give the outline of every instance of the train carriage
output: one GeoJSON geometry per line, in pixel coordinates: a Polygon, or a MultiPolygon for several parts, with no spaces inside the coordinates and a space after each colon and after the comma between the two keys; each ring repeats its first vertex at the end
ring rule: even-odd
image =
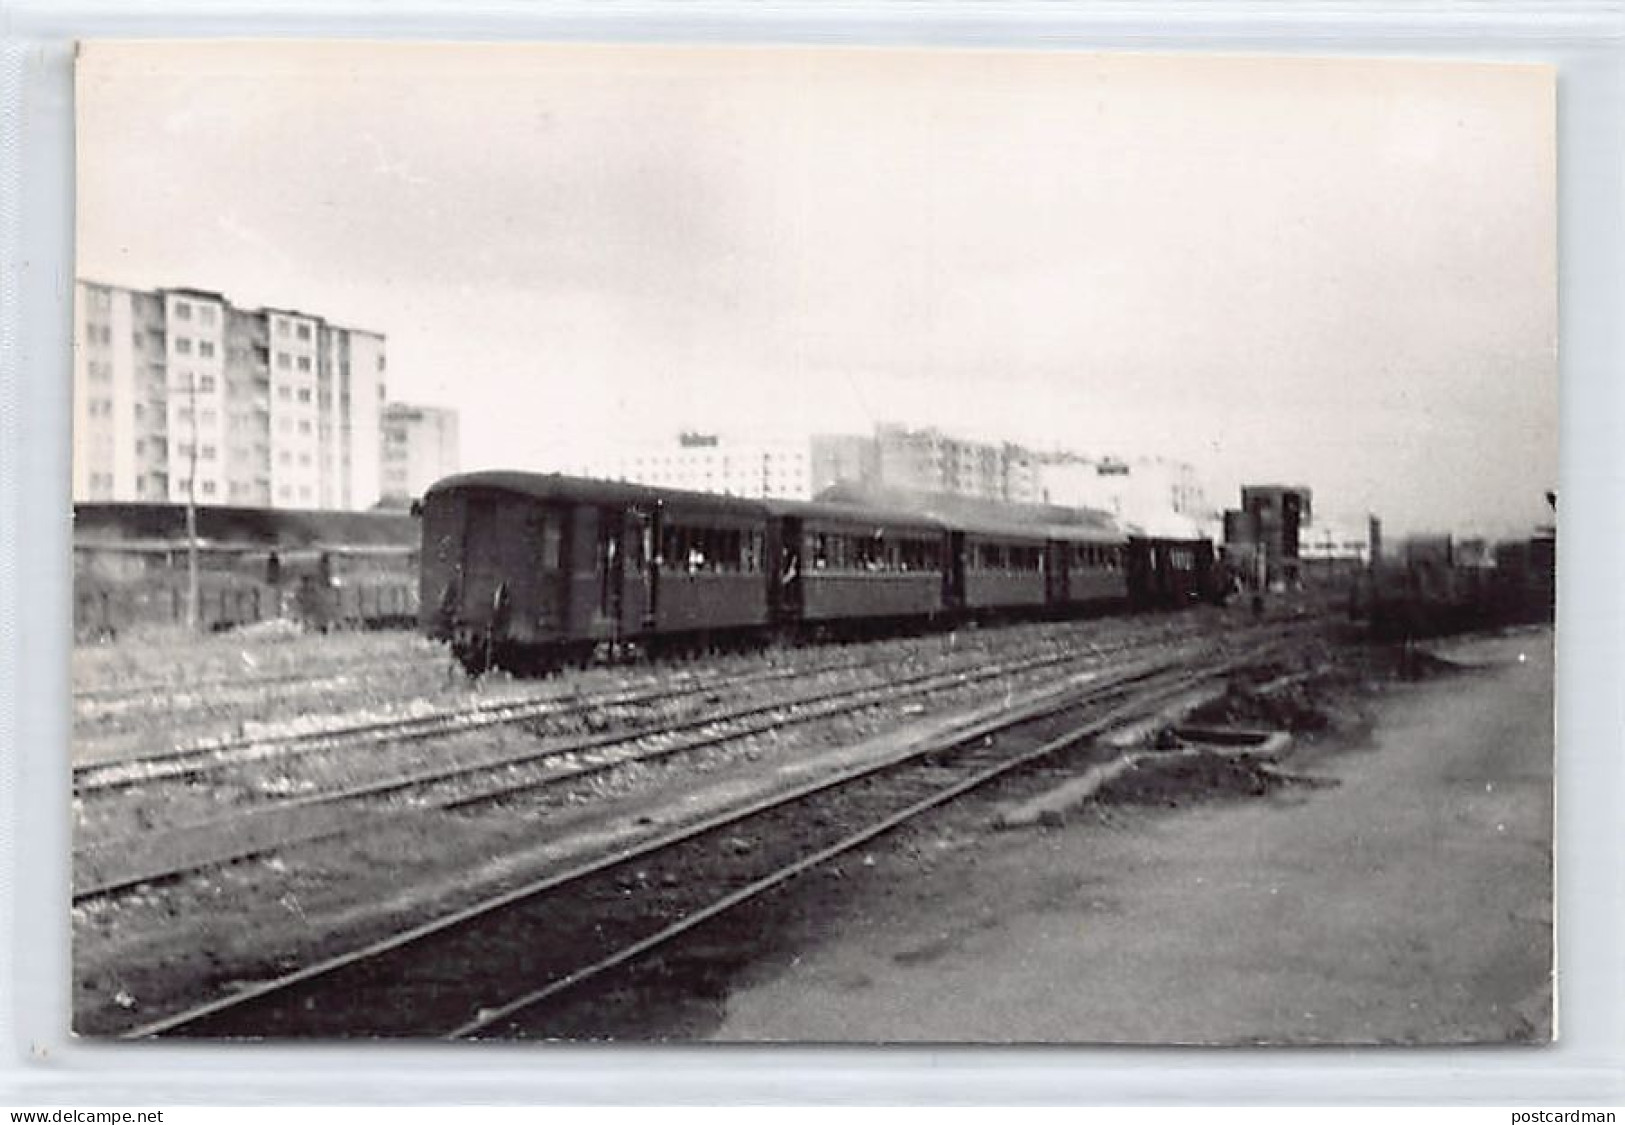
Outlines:
{"type": "Polygon", "coordinates": [[[467,663],[535,663],[585,659],[600,645],[708,636],[764,627],[768,622],[764,559],[766,516],[760,505],[739,499],[548,475],[488,471],[449,478],[431,487],[423,502],[424,540],[420,601],[422,618],[430,634],[450,640],[467,663]]]}
{"type": "Polygon", "coordinates": [[[1114,529],[1080,525],[1049,525],[1044,529],[1047,537],[1046,568],[1049,576],[1050,604],[1061,612],[1115,609],[1127,604],[1128,592],[1125,574],[1126,541],[1122,534],[1114,529]]]}
{"type": "Polygon", "coordinates": [[[959,521],[950,533],[950,552],[959,574],[950,578],[950,590],[968,613],[981,614],[1018,610],[1036,610],[1051,605],[1052,587],[1047,577],[1049,542],[1043,529],[1034,525],[1004,524],[980,519],[972,521],[959,521]]]}
{"type": "Polygon", "coordinates": [[[801,623],[816,625],[858,621],[880,623],[935,618],[947,609],[945,529],[940,522],[920,515],[866,508],[854,505],[772,500],[762,502],[771,517],[769,537],[775,580],[770,596],[774,618],[781,627],[801,623]]]}
{"type": "Polygon", "coordinates": [[[744,499],[550,475],[486,471],[448,478],[430,489],[422,505],[421,619],[430,635],[449,640],[468,665],[549,666],[625,646],[644,651],[806,631],[852,633],[905,623],[1010,615],[1058,615],[1127,604],[1135,608],[1184,605],[1205,596],[1213,567],[1210,543],[1133,538],[1100,523],[1059,524],[986,513],[911,511],[862,504],[744,499]]]}
{"type": "Polygon", "coordinates": [[[1133,536],[1128,541],[1126,560],[1128,590],[1131,605],[1137,608],[1182,608],[1203,601],[1216,600],[1219,596],[1219,583],[1211,541],[1201,539],[1170,539],[1133,536]]]}
{"type": "MultiPolygon", "coordinates": [[[[628,597],[639,601],[644,613],[638,628],[627,632],[665,636],[717,635],[762,628],[769,623],[768,597],[769,571],[766,549],[767,520],[760,504],[724,497],[666,491],[636,514],[643,543],[622,551],[628,573],[628,597]]],[[[613,586],[617,576],[611,575],[608,585],[613,586]]]]}

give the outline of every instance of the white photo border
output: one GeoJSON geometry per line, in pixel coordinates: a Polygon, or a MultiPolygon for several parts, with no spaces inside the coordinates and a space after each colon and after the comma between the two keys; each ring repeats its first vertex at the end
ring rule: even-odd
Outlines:
{"type": "Polygon", "coordinates": [[[1617,3],[1065,3],[613,3],[470,3],[418,0],[381,6],[356,0],[104,3],[9,0],[0,15],[0,659],[0,1102],[19,1105],[568,1103],[573,1104],[1538,1104],[1625,1103],[1625,835],[1625,502],[1625,63],[1625,14],[1617,3]],[[1560,220],[1561,540],[1557,707],[1559,1038],[1551,1047],[1324,1049],[685,1046],[121,1045],[76,1041],[69,1032],[68,676],[71,632],[70,357],[74,267],[73,58],[76,39],[178,37],[1021,48],[1541,62],[1557,68],[1560,220]]]}

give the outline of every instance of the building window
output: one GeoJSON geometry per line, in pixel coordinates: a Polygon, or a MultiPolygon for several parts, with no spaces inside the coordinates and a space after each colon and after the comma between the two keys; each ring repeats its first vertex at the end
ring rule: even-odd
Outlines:
{"type": "Polygon", "coordinates": [[[203,445],[201,448],[201,457],[205,460],[214,460],[216,456],[216,448],[212,445],[203,445]]]}
{"type": "Polygon", "coordinates": [[[202,324],[213,324],[215,320],[215,308],[211,305],[199,305],[199,318],[202,324]]]}
{"type": "Polygon", "coordinates": [[[283,401],[291,401],[291,389],[285,385],[278,388],[278,398],[283,401]]]}
{"type": "Polygon", "coordinates": [[[278,335],[283,336],[288,335],[289,329],[288,322],[283,318],[279,317],[275,319],[275,330],[278,335]]]}
{"type": "Polygon", "coordinates": [[[298,424],[299,433],[308,434],[311,432],[311,422],[307,419],[301,419],[298,424]]]}
{"type": "Polygon", "coordinates": [[[177,337],[175,340],[175,349],[178,354],[191,354],[192,350],[190,338],[184,337],[177,337]]]}
{"type": "Polygon", "coordinates": [[[215,348],[213,342],[206,340],[199,340],[198,355],[205,357],[212,357],[215,353],[215,348]]]}
{"type": "Polygon", "coordinates": [[[311,400],[311,392],[309,388],[300,388],[298,391],[298,401],[308,404],[311,400]]]}
{"type": "Polygon", "coordinates": [[[311,369],[311,362],[309,356],[300,355],[298,358],[297,364],[300,371],[309,372],[311,369]]]}
{"type": "Polygon", "coordinates": [[[202,482],[202,491],[207,495],[212,495],[216,492],[215,481],[211,480],[206,480],[202,482]]]}
{"type": "Polygon", "coordinates": [[[309,340],[311,337],[311,329],[309,324],[305,323],[298,323],[296,332],[297,338],[301,340],[309,340]]]}
{"type": "Polygon", "coordinates": [[[203,375],[199,377],[198,390],[204,392],[213,392],[216,388],[216,381],[213,375],[203,375]]]}
{"type": "Polygon", "coordinates": [[[187,320],[191,319],[192,307],[187,301],[176,301],[174,307],[175,314],[178,319],[187,320]]]}
{"type": "Polygon", "coordinates": [[[282,369],[289,369],[291,366],[291,358],[289,354],[284,352],[276,352],[276,359],[277,366],[282,369]]]}
{"type": "Polygon", "coordinates": [[[307,453],[301,453],[299,456],[299,463],[303,466],[309,466],[311,463],[311,456],[307,453]]]}

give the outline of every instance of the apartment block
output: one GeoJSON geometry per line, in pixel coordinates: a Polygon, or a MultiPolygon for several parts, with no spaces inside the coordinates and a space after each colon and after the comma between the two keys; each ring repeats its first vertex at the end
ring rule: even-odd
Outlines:
{"type": "Polygon", "coordinates": [[[390,403],[385,406],[383,414],[381,489],[383,501],[399,506],[421,497],[428,487],[441,478],[457,472],[459,467],[459,424],[457,412],[449,409],[403,403],[390,403]]]}
{"type": "Polygon", "coordinates": [[[1069,453],[1043,454],[1036,466],[1040,493],[1045,502],[1107,511],[1130,526],[1150,534],[1187,535],[1212,533],[1215,514],[1193,465],[1184,462],[1154,457],[1123,459],[1111,457],[1091,458],[1069,453]]]}
{"type": "Polygon", "coordinates": [[[680,433],[672,443],[621,450],[610,449],[574,468],[580,475],[601,479],[633,482],[655,486],[757,498],[809,499],[812,495],[810,450],[807,442],[735,441],[715,434],[680,433]]]}
{"type": "Polygon", "coordinates": [[[328,323],[323,317],[288,309],[239,309],[218,293],[196,289],[139,290],[81,280],[76,286],[75,319],[73,497],[81,501],[180,502],[255,507],[357,509],[372,507],[380,495],[380,419],[385,393],[386,361],[383,335],[328,323]]]}

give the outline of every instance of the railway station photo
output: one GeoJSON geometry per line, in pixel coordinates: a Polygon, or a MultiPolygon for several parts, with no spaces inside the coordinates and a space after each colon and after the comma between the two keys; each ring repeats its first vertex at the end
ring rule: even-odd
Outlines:
{"type": "Polygon", "coordinates": [[[500,1042],[1417,1046],[1550,1044],[1554,1023],[1554,658],[1559,556],[1555,76],[1542,66],[1403,60],[1126,55],[1047,51],[198,41],[88,42],[78,56],[78,277],[74,285],[71,1028],[92,1041],[481,1040],[500,1042]]]}

